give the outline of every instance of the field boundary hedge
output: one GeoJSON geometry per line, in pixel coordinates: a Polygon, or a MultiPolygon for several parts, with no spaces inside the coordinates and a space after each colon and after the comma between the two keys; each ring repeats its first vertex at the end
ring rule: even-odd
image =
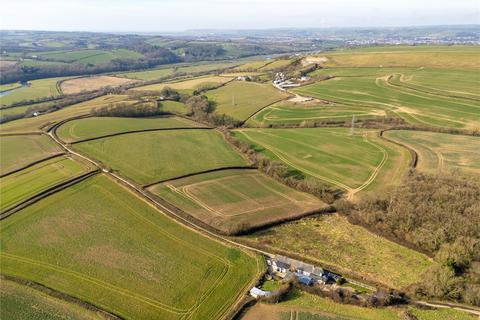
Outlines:
{"type": "Polygon", "coordinates": [[[0,280],[7,280],[13,282],[22,286],[26,286],[33,289],[55,298],[74,304],[83,308],[94,312],[101,315],[104,318],[110,320],[121,320],[125,319],[120,316],[100,308],[93,304],[80,299],[57,290],[51,288],[39,283],[16,276],[1,273],[0,276],[0,280]]]}
{"type": "Polygon", "coordinates": [[[12,207],[8,208],[0,214],[0,221],[7,218],[13,214],[41,200],[49,196],[65,189],[80,182],[89,178],[90,177],[100,173],[100,169],[96,169],[67,180],[51,187],[32,196],[17,204],[12,207]]]}
{"type": "Polygon", "coordinates": [[[418,155],[416,151],[412,148],[399,142],[390,139],[384,136],[384,132],[387,131],[391,131],[394,129],[384,129],[386,130],[381,130],[378,135],[380,138],[397,145],[402,147],[408,150],[411,156],[410,163],[409,165],[411,169],[415,169],[417,165],[418,161],[418,155]]]}

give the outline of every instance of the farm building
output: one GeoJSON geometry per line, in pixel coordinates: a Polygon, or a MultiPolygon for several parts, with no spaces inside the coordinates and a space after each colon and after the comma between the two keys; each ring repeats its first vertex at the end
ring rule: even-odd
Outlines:
{"type": "Polygon", "coordinates": [[[256,299],[260,298],[261,297],[267,297],[271,295],[271,292],[269,291],[265,291],[260,289],[256,287],[253,287],[250,291],[250,295],[256,299]]]}
{"type": "Polygon", "coordinates": [[[314,284],[314,280],[310,277],[303,274],[299,272],[296,272],[295,275],[300,283],[305,285],[309,286],[314,284]]]}

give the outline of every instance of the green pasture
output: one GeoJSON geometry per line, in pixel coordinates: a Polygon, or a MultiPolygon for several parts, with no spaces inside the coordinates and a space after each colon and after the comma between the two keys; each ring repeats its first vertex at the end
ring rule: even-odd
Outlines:
{"type": "Polygon", "coordinates": [[[307,126],[312,123],[331,121],[339,122],[344,121],[351,122],[353,115],[357,120],[370,119],[380,119],[391,114],[381,108],[371,107],[366,107],[351,105],[344,105],[336,103],[328,103],[319,101],[303,102],[294,102],[286,100],[274,104],[260,111],[247,121],[246,126],[252,126],[250,127],[288,124],[291,125],[303,125],[307,126]]]}
{"type": "Polygon", "coordinates": [[[244,129],[233,131],[238,138],[255,146],[257,150],[275,160],[280,160],[293,169],[303,172],[305,175],[317,178],[335,187],[351,192],[357,192],[364,189],[369,190],[384,183],[392,183],[400,180],[407,168],[409,159],[407,151],[393,144],[387,144],[377,136],[377,132],[357,129],[355,134],[351,136],[349,128],[298,128],[296,129],[244,129]]]}
{"type": "Polygon", "coordinates": [[[217,87],[223,84],[232,80],[232,78],[216,76],[208,76],[202,77],[194,78],[172,82],[168,82],[155,84],[133,88],[132,91],[159,91],[166,87],[170,87],[171,88],[187,94],[192,94],[196,90],[206,88],[217,87]]]}
{"type": "Polygon", "coordinates": [[[299,192],[283,185],[255,170],[223,170],[170,181],[152,186],[149,190],[153,193],[168,201],[199,220],[227,233],[246,226],[251,227],[279,220],[301,215],[307,212],[320,209],[326,205],[313,196],[299,192]]]}
{"type": "Polygon", "coordinates": [[[256,61],[248,62],[244,64],[242,64],[235,68],[235,70],[256,70],[260,69],[269,63],[271,62],[268,60],[263,60],[261,61],[256,61]]]}
{"type": "Polygon", "coordinates": [[[161,109],[162,111],[174,114],[184,115],[188,114],[189,111],[186,105],[180,102],[174,101],[162,101],[161,104],[161,109]]]}
{"type": "MultiPolygon", "coordinates": [[[[380,108],[403,118],[410,123],[422,125],[473,129],[480,127],[480,105],[478,101],[459,98],[436,94],[435,91],[420,91],[400,85],[395,84],[395,79],[402,74],[390,73],[388,69],[382,76],[378,75],[370,76],[342,76],[309,85],[293,90],[299,94],[336,102],[341,104],[380,108]]],[[[469,87],[474,93],[478,91],[472,83],[469,87]]],[[[469,81],[473,83],[477,82],[472,73],[469,81]]],[[[327,71],[334,75],[336,70],[327,71]]],[[[448,77],[444,77],[443,81],[447,82],[448,77]]]]}
{"type": "Polygon", "coordinates": [[[395,47],[372,47],[363,49],[345,50],[341,50],[330,52],[325,55],[328,59],[324,66],[335,67],[427,67],[442,68],[463,69],[480,68],[480,48],[477,46],[406,46],[395,47]]]}
{"type": "Polygon", "coordinates": [[[1,188],[0,189],[0,196],[1,200],[0,207],[1,212],[53,186],[69,180],[86,172],[91,168],[83,162],[67,157],[57,157],[52,159],[45,161],[23,170],[4,177],[0,179],[1,188]]]}
{"type": "Polygon", "coordinates": [[[39,53],[36,55],[44,59],[62,62],[72,62],[86,64],[104,64],[109,62],[114,59],[138,59],[143,57],[142,54],[131,50],[123,49],[105,50],[87,49],[82,50],[62,51],[54,51],[42,53],[39,53]]]}
{"type": "Polygon", "coordinates": [[[14,136],[4,136],[0,137],[0,174],[4,174],[14,170],[18,169],[36,161],[44,159],[55,154],[63,153],[63,151],[51,138],[44,135],[18,135],[14,136]]]}
{"type": "Polygon", "coordinates": [[[233,67],[239,63],[236,62],[225,62],[221,63],[195,64],[191,65],[177,64],[168,65],[168,67],[163,66],[163,67],[156,69],[149,69],[142,71],[129,72],[117,74],[119,76],[135,79],[143,80],[148,81],[155,80],[166,76],[170,76],[176,74],[188,74],[200,72],[206,72],[228,68],[233,67]]]}
{"type": "Polygon", "coordinates": [[[423,254],[395,243],[373,233],[359,226],[351,224],[344,217],[337,215],[323,215],[318,217],[305,219],[273,227],[266,231],[261,231],[241,238],[249,242],[265,245],[270,248],[298,255],[317,262],[327,268],[333,265],[338,272],[344,273],[353,277],[362,278],[396,288],[403,288],[422,279],[422,275],[433,262],[423,254]],[[301,238],[297,235],[309,235],[301,238]]]}
{"type": "Polygon", "coordinates": [[[5,106],[11,105],[13,103],[22,101],[27,100],[32,100],[42,98],[55,97],[60,95],[57,86],[57,82],[68,78],[48,78],[36,80],[29,81],[29,85],[18,88],[9,93],[5,95],[0,97],[0,105],[5,106]]]}
{"type": "Polygon", "coordinates": [[[184,118],[174,117],[140,118],[99,117],[90,117],[67,122],[58,128],[57,131],[59,138],[66,142],[70,143],[76,141],[129,131],[169,128],[174,128],[195,127],[200,125],[184,118]]]}
{"type": "Polygon", "coordinates": [[[408,146],[416,151],[418,155],[418,161],[417,168],[421,171],[433,173],[437,173],[443,170],[458,170],[475,175],[480,174],[480,137],[448,134],[432,132],[397,130],[395,131],[387,131],[384,133],[385,137],[408,146]]]}
{"type": "Polygon", "coordinates": [[[206,92],[207,97],[216,103],[216,112],[220,114],[226,114],[238,120],[245,120],[264,107],[287,97],[288,96],[275,88],[269,83],[265,84],[261,83],[238,81],[234,81],[220,88],[206,92]]]}
{"type": "Polygon", "coordinates": [[[2,92],[14,89],[21,87],[21,84],[18,82],[14,82],[16,83],[2,84],[0,86],[0,92],[2,92]]]}
{"type": "Polygon", "coordinates": [[[100,320],[105,319],[92,311],[62,300],[55,298],[37,290],[8,280],[2,280],[0,283],[0,298],[1,302],[0,315],[0,319],[19,320],[94,320],[92,319],[100,320]]]}
{"type": "Polygon", "coordinates": [[[69,106],[57,111],[30,118],[21,119],[13,121],[0,125],[0,133],[14,133],[37,132],[42,132],[43,129],[63,120],[73,117],[90,114],[92,108],[98,108],[120,102],[132,103],[137,102],[124,95],[107,95],[69,106]]]}
{"type": "Polygon", "coordinates": [[[34,281],[91,303],[128,319],[218,319],[223,318],[236,300],[250,287],[250,283],[263,266],[259,260],[235,248],[228,247],[181,226],[105,176],[100,175],[84,181],[42,200],[2,221],[0,229],[2,273],[17,276],[34,281]]]}
{"type": "Polygon", "coordinates": [[[117,136],[74,144],[74,148],[98,160],[113,170],[117,170],[122,174],[141,184],[146,184],[161,180],[171,179],[180,176],[207,170],[233,166],[245,166],[247,162],[225,142],[221,134],[213,130],[199,129],[195,130],[178,130],[137,133],[117,136]]]}
{"type": "Polygon", "coordinates": [[[261,67],[257,70],[262,71],[271,71],[284,68],[291,64],[294,61],[291,59],[279,59],[268,63],[262,67],[261,67]]]}

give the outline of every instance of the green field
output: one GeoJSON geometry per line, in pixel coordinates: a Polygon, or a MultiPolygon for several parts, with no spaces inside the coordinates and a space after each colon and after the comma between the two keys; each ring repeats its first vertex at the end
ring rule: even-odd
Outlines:
{"type": "Polygon", "coordinates": [[[252,82],[234,81],[220,88],[206,92],[207,97],[216,103],[216,112],[220,114],[226,114],[238,120],[245,120],[259,110],[268,105],[287,97],[287,95],[274,88],[270,83],[266,84],[252,82]]]}
{"type": "Polygon", "coordinates": [[[3,279],[0,283],[0,298],[2,307],[0,309],[0,319],[19,320],[91,320],[95,319],[100,320],[105,318],[98,315],[93,312],[79,306],[55,298],[27,286],[18,284],[14,282],[3,279]]]}
{"type": "Polygon", "coordinates": [[[162,105],[161,109],[162,111],[174,114],[184,115],[188,114],[189,111],[186,105],[180,102],[174,101],[162,101],[161,104],[162,105]]]}
{"type": "Polygon", "coordinates": [[[230,233],[238,230],[265,224],[271,222],[302,215],[307,212],[324,208],[325,204],[312,196],[289,188],[255,170],[223,170],[165,182],[151,187],[150,191],[180,208],[197,219],[214,227],[224,232],[230,233]]]}
{"type": "Polygon", "coordinates": [[[130,131],[169,128],[175,128],[196,127],[200,125],[195,122],[183,118],[175,117],[141,118],[129,118],[107,117],[90,117],[92,118],[87,118],[70,121],[64,124],[57,129],[57,133],[60,139],[69,143],[80,140],[98,137],[130,131]]]}
{"type": "Polygon", "coordinates": [[[73,159],[69,157],[57,157],[40,163],[16,173],[0,178],[1,187],[0,192],[1,203],[0,204],[0,211],[3,211],[51,187],[71,179],[92,169],[91,167],[82,162],[73,159]]]}
{"type": "Polygon", "coordinates": [[[119,76],[148,81],[155,80],[167,76],[171,76],[177,73],[183,73],[187,74],[199,72],[206,72],[223,69],[227,68],[232,67],[238,64],[237,62],[226,62],[222,63],[217,63],[203,64],[189,65],[175,64],[160,68],[142,71],[122,73],[116,75],[119,76]]]}
{"type": "Polygon", "coordinates": [[[69,106],[57,111],[30,118],[21,119],[13,121],[0,125],[0,133],[16,133],[37,132],[41,132],[43,128],[50,126],[55,123],[72,117],[89,114],[93,108],[97,108],[119,102],[136,102],[128,99],[130,98],[125,95],[107,95],[69,106]]]}
{"type": "Polygon", "coordinates": [[[0,105],[5,106],[11,105],[13,103],[22,101],[27,100],[31,100],[41,98],[55,97],[60,95],[57,86],[57,82],[66,78],[48,78],[44,79],[36,80],[29,81],[29,85],[24,87],[18,88],[11,92],[6,95],[0,97],[0,105]]]}
{"type": "Polygon", "coordinates": [[[263,61],[258,61],[248,62],[237,67],[233,70],[257,70],[263,67],[267,64],[271,62],[267,60],[261,60],[263,61]]]}
{"type": "Polygon", "coordinates": [[[459,170],[467,173],[476,175],[480,174],[480,137],[447,134],[430,132],[398,130],[396,131],[387,131],[383,134],[388,138],[408,146],[416,151],[418,155],[418,161],[417,168],[421,171],[435,173],[444,170],[459,170]]]}
{"type": "Polygon", "coordinates": [[[480,48],[477,46],[389,46],[385,47],[374,47],[349,50],[340,50],[325,54],[328,59],[325,65],[330,66],[355,67],[426,67],[463,69],[480,68],[480,48]]]}
{"type": "Polygon", "coordinates": [[[0,92],[2,92],[14,89],[21,87],[21,84],[18,82],[15,83],[3,84],[0,85],[0,92]]]}
{"type": "Polygon", "coordinates": [[[263,266],[260,260],[237,249],[228,247],[181,226],[105,176],[100,175],[82,182],[42,200],[2,221],[1,226],[1,273],[23,277],[94,304],[128,319],[220,319],[249,286],[251,282],[263,266]]]}
{"type": "Polygon", "coordinates": [[[216,87],[221,85],[232,80],[233,79],[228,77],[212,76],[203,77],[195,78],[173,82],[161,83],[138,87],[131,90],[134,91],[159,91],[166,87],[170,87],[171,88],[187,94],[192,94],[196,90],[209,87],[216,87]]]}
{"type": "Polygon", "coordinates": [[[262,67],[261,67],[257,70],[262,71],[270,71],[280,69],[285,67],[291,64],[294,61],[291,59],[279,59],[268,63],[262,67]]]}
{"type": "Polygon", "coordinates": [[[480,84],[478,72],[462,72],[464,79],[461,86],[466,94],[458,93],[458,97],[448,96],[453,93],[444,91],[445,85],[459,77],[457,71],[438,73],[436,82],[428,84],[429,75],[425,76],[423,69],[416,70],[408,69],[402,70],[396,69],[358,70],[351,68],[347,70],[340,68],[322,70],[322,72],[332,75],[349,73],[349,75],[342,75],[326,81],[322,81],[293,90],[299,94],[359,107],[378,108],[393,113],[411,123],[422,125],[474,129],[480,127],[480,105],[478,101],[461,98],[462,96],[470,97],[480,94],[480,84]],[[419,83],[427,85],[421,92],[417,87],[419,83]],[[409,81],[414,81],[414,86],[407,87],[409,81]],[[444,95],[439,95],[437,91],[442,91],[444,95]],[[365,75],[366,72],[374,75],[365,75]],[[415,77],[418,73],[421,77],[415,77]]]}
{"type": "Polygon", "coordinates": [[[357,120],[382,118],[389,113],[381,108],[350,105],[345,105],[334,103],[326,103],[315,100],[307,102],[296,102],[286,100],[274,104],[260,111],[247,121],[246,125],[250,127],[288,124],[293,125],[303,125],[307,126],[311,123],[329,121],[351,121],[354,114],[357,120]]]}
{"type": "Polygon", "coordinates": [[[246,166],[245,160],[230,147],[223,139],[221,134],[213,130],[205,130],[178,130],[136,133],[95,140],[74,144],[75,149],[100,161],[114,170],[118,170],[122,174],[141,184],[146,184],[207,170],[232,166],[246,166]]]}
{"type": "Polygon", "coordinates": [[[36,161],[44,159],[55,154],[63,153],[63,151],[51,138],[44,135],[19,135],[17,136],[2,136],[0,140],[0,164],[1,162],[0,174],[4,174],[16,170],[36,161]]]}
{"type": "Polygon", "coordinates": [[[390,287],[403,288],[422,279],[422,275],[432,263],[428,257],[418,252],[390,241],[363,228],[349,223],[344,217],[336,215],[324,215],[318,217],[305,219],[281,225],[243,237],[241,238],[250,243],[262,244],[269,248],[298,255],[317,262],[327,268],[332,266],[340,272],[349,275],[381,283],[390,287]],[[306,235],[301,237],[297,235],[306,235]]]}
{"type": "Polygon", "coordinates": [[[355,135],[350,135],[348,128],[298,128],[296,129],[243,129],[235,131],[235,135],[239,138],[254,145],[258,150],[273,159],[282,161],[292,168],[319,179],[331,185],[347,191],[351,197],[356,193],[365,189],[369,191],[385,184],[398,182],[406,171],[408,166],[409,156],[407,150],[381,140],[375,131],[357,129],[355,135]]]}
{"type": "Polygon", "coordinates": [[[287,320],[291,319],[302,320],[397,320],[406,319],[402,314],[404,310],[408,310],[416,316],[419,320],[472,320],[476,318],[461,311],[450,309],[443,309],[425,310],[412,307],[367,308],[346,304],[335,303],[330,299],[321,297],[297,290],[293,290],[286,298],[286,300],[276,304],[257,303],[254,307],[249,310],[242,320],[255,320],[259,319],[278,320],[287,320]]]}
{"type": "Polygon", "coordinates": [[[103,50],[94,50],[88,49],[86,50],[60,51],[55,51],[40,53],[36,54],[41,58],[60,62],[72,62],[86,64],[104,64],[109,62],[114,59],[138,59],[143,57],[142,54],[134,51],[125,49],[103,50]]]}

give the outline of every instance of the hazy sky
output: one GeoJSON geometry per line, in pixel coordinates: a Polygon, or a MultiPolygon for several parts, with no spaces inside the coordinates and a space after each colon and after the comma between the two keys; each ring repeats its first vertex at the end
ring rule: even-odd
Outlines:
{"type": "Polygon", "coordinates": [[[219,29],[243,29],[293,27],[397,26],[451,24],[480,24],[480,0],[302,0],[127,0],[7,0],[2,3],[2,14],[0,20],[0,29],[72,30],[91,31],[175,31],[210,28],[219,29]]]}

